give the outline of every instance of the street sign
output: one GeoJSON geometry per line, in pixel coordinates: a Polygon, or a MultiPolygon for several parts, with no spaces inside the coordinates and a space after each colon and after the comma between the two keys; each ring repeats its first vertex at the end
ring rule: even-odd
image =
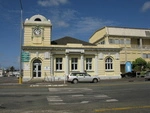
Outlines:
{"type": "Polygon", "coordinates": [[[30,53],[28,52],[22,52],[21,61],[24,62],[29,62],[30,58],[30,53]]]}

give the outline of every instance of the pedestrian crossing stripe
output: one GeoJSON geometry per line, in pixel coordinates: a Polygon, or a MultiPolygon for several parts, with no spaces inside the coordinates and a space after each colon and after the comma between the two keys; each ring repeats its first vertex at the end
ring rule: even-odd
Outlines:
{"type": "Polygon", "coordinates": [[[72,97],[81,97],[85,95],[82,94],[78,94],[80,95],[72,95],[72,97]]]}
{"type": "Polygon", "coordinates": [[[80,103],[84,104],[89,103],[89,101],[83,101],[80,103]]]}
{"type": "Polygon", "coordinates": [[[115,102],[119,100],[116,99],[110,99],[106,100],[106,102],[115,102]]]}
{"type": "Polygon", "coordinates": [[[96,95],[93,97],[100,98],[111,98],[107,95],[102,94],[98,95],[96,95]]]}
{"type": "Polygon", "coordinates": [[[87,93],[87,95],[82,93],[81,91],[85,91],[83,92],[88,91],[93,89],[85,88],[64,88],[66,89],[58,88],[48,88],[50,92],[59,93],[57,92],[64,91],[69,93],[65,96],[69,96],[70,99],[73,98],[78,100],[74,102],[69,103],[71,102],[64,103],[66,102],[63,101],[66,101],[62,99],[60,95],[59,97],[56,93],[54,96],[47,96],[47,100],[49,105],[57,105],[72,104],[87,104],[91,102],[92,102],[93,99],[97,101],[98,102],[102,100],[104,102],[116,102],[119,100],[115,99],[114,99],[107,95],[103,94],[98,94],[96,95],[92,94],[88,95],[87,93]],[[71,93],[73,94],[71,95],[69,94],[71,93]],[[77,93],[75,94],[72,93],[77,93]],[[80,90],[80,94],[79,92],[80,90]],[[83,97],[83,101],[82,99],[83,97]]]}
{"type": "Polygon", "coordinates": [[[64,101],[58,96],[47,96],[47,99],[49,102],[54,101],[64,101]]]}
{"type": "Polygon", "coordinates": [[[65,103],[61,102],[63,103],[49,103],[49,105],[63,105],[67,103],[65,103]]]}

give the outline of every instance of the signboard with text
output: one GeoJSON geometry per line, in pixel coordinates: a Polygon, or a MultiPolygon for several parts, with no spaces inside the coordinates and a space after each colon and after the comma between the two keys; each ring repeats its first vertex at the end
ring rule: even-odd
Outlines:
{"type": "Polygon", "coordinates": [[[24,62],[29,62],[30,58],[30,53],[28,52],[22,52],[21,61],[24,62]]]}

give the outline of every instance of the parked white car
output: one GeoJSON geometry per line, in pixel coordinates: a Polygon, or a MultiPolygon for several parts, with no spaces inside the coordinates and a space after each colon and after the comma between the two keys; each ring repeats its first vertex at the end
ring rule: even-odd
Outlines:
{"type": "Polygon", "coordinates": [[[70,73],[67,77],[67,81],[70,82],[74,83],[75,84],[79,82],[91,82],[96,83],[100,81],[100,78],[97,76],[92,76],[87,73],[77,72],[72,72],[74,73],[70,73]]]}
{"type": "Polygon", "coordinates": [[[144,79],[145,77],[145,81],[149,81],[150,79],[150,71],[147,71],[144,76],[145,76],[144,79]]]}

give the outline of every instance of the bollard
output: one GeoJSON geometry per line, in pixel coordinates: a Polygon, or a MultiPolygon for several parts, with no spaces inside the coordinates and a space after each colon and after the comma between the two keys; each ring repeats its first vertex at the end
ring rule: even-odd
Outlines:
{"type": "Polygon", "coordinates": [[[19,76],[19,84],[22,84],[22,78],[23,77],[19,76]]]}

